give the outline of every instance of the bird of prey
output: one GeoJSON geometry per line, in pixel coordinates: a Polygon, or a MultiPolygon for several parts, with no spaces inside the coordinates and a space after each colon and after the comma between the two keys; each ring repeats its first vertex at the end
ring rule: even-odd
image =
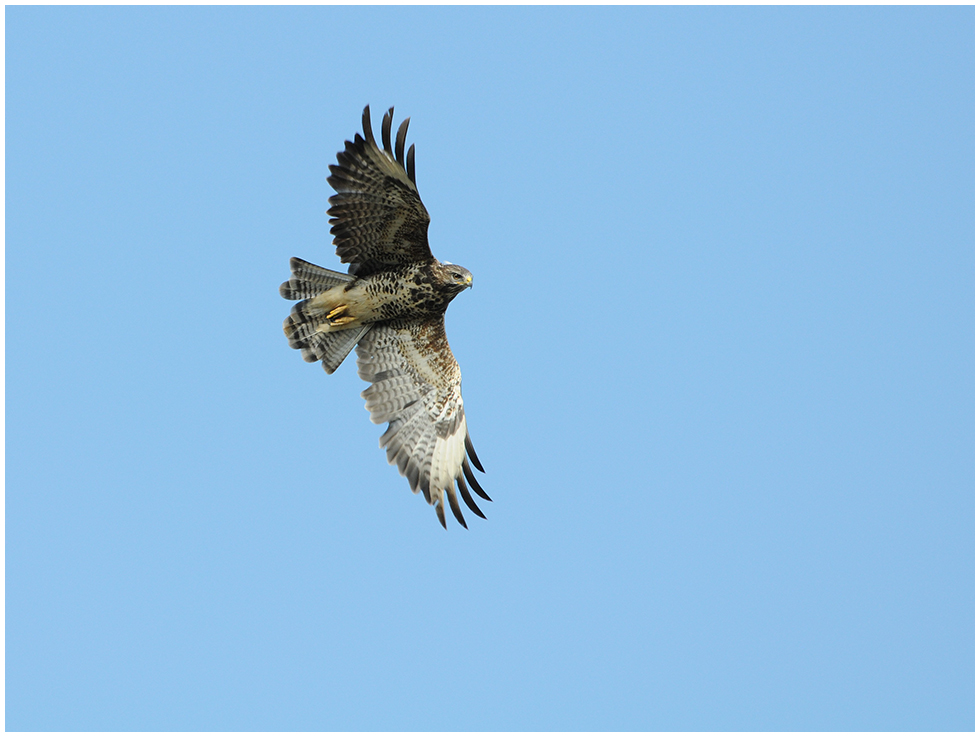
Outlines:
{"type": "Polygon", "coordinates": [[[467,527],[454,490],[454,482],[467,506],[479,517],[486,518],[471,496],[466,482],[483,499],[491,501],[476,479],[469,462],[483,473],[468,433],[461,392],[461,374],[446,337],[443,317],[450,302],[472,284],[472,274],[462,267],[433,258],[426,234],[430,219],[415,185],[415,144],[405,152],[408,118],[398,128],[393,151],[391,143],[392,107],[382,121],[382,150],[374,140],[369,106],[362,113],[363,133],[346,142],[327,180],[337,194],[331,197],[328,213],[337,254],[349,266],[347,275],[295,258],[290,259],[291,278],[280,286],[281,297],[298,301],[282,325],[291,347],[299,349],[307,362],[321,361],[325,371],[332,374],[356,345],[358,375],[371,384],[362,394],[373,423],[390,423],[380,439],[390,464],[396,464],[416,494],[420,489],[445,529],[444,498],[460,525],[467,527]]]}

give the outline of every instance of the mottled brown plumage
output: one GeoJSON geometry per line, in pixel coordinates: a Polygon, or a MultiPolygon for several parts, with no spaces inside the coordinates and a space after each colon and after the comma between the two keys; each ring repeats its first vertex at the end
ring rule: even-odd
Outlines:
{"type": "Polygon", "coordinates": [[[299,349],[307,362],[320,360],[325,370],[332,374],[356,345],[359,376],[372,384],[362,394],[374,423],[390,423],[380,442],[391,462],[408,478],[413,492],[422,491],[445,528],[444,498],[458,521],[465,527],[454,483],[466,504],[477,516],[484,517],[470,494],[467,484],[482,498],[490,500],[477,481],[466,457],[483,472],[468,435],[460,388],[460,371],[446,338],[443,315],[452,299],[473,283],[471,274],[461,267],[435,260],[426,241],[429,218],[415,185],[414,144],[405,152],[408,118],[399,127],[393,152],[391,142],[392,108],[385,114],[382,125],[382,149],[377,146],[371,127],[370,112],[366,106],[363,115],[364,137],[357,133],[339,154],[327,180],[338,193],[330,198],[330,223],[338,257],[350,267],[346,275],[294,258],[290,261],[292,277],[279,288],[283,298],[299,300],[283,324],[290,346],[299,349]]]}

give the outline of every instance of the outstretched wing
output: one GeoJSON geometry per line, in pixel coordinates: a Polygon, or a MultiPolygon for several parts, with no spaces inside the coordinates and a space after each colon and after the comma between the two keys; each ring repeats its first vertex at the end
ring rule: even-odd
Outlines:
{"type": "Polygon", "coordinates": [[[416,189],[414,166],[414,144],[408,149],[407,168],[404,148],[409,118],[398,128],[394,153],[391,144],[392,107],[384,116],[382,127],[383,150],[379,149],[373,135],[369,106],[363,112],[364,137],[356,133],[353,143],[347,140],[344,151],[338,153],[338,164],[329,166],[331,173],[327,181],[337,192],[330,200],[331,231],[338,255],[343,263],[351,264],[349,272],[362,277],[383,269],[432,258],[427,239],[427,230],[430,219],[416,189]]]}
{"type": "Polygon", "coordinates": [[[445,528],[444,496],[448,497],[450,508],[461,525],[466,526],[454,489],[455,482],[467,506],[480,517],[484,516],[469,493],[467,482],[480,497],[491,501],[476,480],[466,455],[478,470],[483,471],[468,435],[462,401],[460,370],[447,341],[442,314],[421,320],[378,323],[357,345],[358,374],[372,385],[362,392],[374,423],[390,423],[379,443],[387,449],[388,463],[397,464],[400,473],[408,478],[413,492],[422,491],[427,501],[435,507],[440,521],[445,528]]]}

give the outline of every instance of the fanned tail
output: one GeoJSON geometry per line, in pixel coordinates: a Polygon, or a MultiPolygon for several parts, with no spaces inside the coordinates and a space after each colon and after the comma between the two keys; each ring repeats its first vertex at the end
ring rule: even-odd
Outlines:
{"type": "Polygon", "coordinates": [[[294,257],[290,260],[291,278],[280,286],[280,295],[287,299],[300,299],[283,323],[283,329],[291,347],[301,351],[303,359],[308,362],[321,361],[326,373],[334,373],[362,337],[371,329],[372,325],[358,325],[348,329],[338,329],[323,331],[326,316],[323,309],[311,306],[310,299],[330,289],[353,281],[355,277],[327,269],[294,257]]]}

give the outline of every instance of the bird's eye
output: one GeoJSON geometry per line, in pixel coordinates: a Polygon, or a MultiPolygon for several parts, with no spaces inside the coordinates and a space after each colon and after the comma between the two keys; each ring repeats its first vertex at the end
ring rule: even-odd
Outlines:
{"type": "Polygon", "coordinates": [[[462,280],[463,278],[462,274],[453,271],[452,276],[454,280],[462,280]]]}

